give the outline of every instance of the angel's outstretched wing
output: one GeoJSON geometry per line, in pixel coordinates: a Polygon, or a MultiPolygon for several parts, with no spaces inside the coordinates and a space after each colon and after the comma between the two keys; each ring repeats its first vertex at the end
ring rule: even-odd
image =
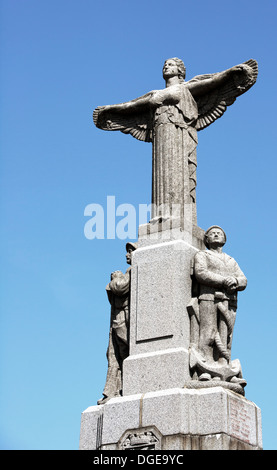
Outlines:
{"type": "Polygon", "coordinates": [[[104,130],[115,131],[119,130],[126,134],[131,134],[135,138],[141,141],[152,142],[152,124],[151,113],[144,110],[140,112],[136,111],[125,113],[120,112],[111,109],[105,110],[105,107],[99,107],[94,110],[93,115],[93,120],[96,126],[104,130]]]}
{"type": "MultiPolygon", "coordinates": [[[[238,96],[244,93],[253,86],[256,81],[258,73],[258,65],[256,61],[251,59],[241,64],[242,71],[236,71],[237,66],[233,68],[233,72],[229,74],[229,79],[222,85],[213,90],[195,98],[198,106],[198,118],[196,126],[196,130],[201,130],[207,127],[217,119],[221,117],[226,110],[228,106],[234,103],[234,102],[238,96]]],[[[211,74],[209,75],[201,75],[195,77],[187,83],[190,84],[215,77],[217,74],[211,74]]]]}

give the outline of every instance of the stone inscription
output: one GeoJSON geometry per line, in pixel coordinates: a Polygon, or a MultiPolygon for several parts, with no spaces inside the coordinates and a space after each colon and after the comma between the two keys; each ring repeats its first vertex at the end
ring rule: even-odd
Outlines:
{"type": "Polygon", "coordinates": [[[238,400],[230,397],[229,400],[229,419],[230,433],[232,436],[242,440],[245,442],[250,443],[251,421],[251,417],[243,401],[238,400]]]}

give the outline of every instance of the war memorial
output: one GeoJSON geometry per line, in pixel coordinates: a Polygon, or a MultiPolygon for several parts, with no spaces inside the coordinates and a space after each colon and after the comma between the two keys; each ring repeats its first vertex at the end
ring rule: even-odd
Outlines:
{"type": "Polygon", "coordinates": [[[122,132],[142,141],[152,143],[152,214],[148,223],[138,227],[138,241],[126,243],[126,258],[128,266],[126,272],[116,271],[111,274],[107,287],[107,305],[111,316],[107,355],[107,375],[102,398],[83,412],[81,417],[80,450],[262,450],[261,410],[245,397],[247,383],[239,359],[231,359],[232,342],[239,292],[247,288],[247,279],[238,262],[224,251],[228,236],[223,228],[211,222],[210,227],[203,229],[197,225],[196,184],[198,132],[215,122],[240,95],[246,92],[255,84],[258,73],[257,62],[252,59],[219,73],[200,75],[185,82],[186,69],[182,60],[174,58],[165,61],[163,68],[165,87],[124,103],[97,107],[93,113],[94,123],[99,129],[122,132]]]}

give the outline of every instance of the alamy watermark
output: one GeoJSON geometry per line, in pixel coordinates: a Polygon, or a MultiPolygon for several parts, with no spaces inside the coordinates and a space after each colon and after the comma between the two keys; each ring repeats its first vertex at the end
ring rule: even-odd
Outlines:
{"type": "Polygon", "coordinates": [[[157,207],[152,204],[139,204],[137,208],[133,205],[129,203],[124,203],[116,206],[115,196],[107,196],[106,206],[104,208],[101,204],[93,203],[87,205],[84,210],[84,216],[88,218],[84,226],[84,235],[88,240],[101,239],[133,239],[137,238],[138,226],[148,224],[147,233],[154,237],[157,232],[157,224],[159,224],[159,230],[171,230],[172,228],[181,226],[181,221],[184,217],[191,220],[191,204],[185,205],[186,215],[182,209],[180,204],[163,204],[157,207]]]}

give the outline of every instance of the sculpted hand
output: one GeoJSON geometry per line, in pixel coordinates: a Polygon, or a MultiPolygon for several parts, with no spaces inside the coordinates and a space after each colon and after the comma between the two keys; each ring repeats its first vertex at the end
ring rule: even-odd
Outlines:
{"type": "Polygon", "coordinates": [[[96,126],[97,126],[99,122],[99,117],[100,119],[101,115],[103,112],[108,106],[98,106],[93,112],[93,120],[96,126]]]}
{"type": "Polygon", "coordinates": [[[246,72],[248,68],[247,65],[243,64],[239,64],[241,65],[234,66],[231,70],[234,72],[246,72]]]}
{"type": "Polygon", "coordinates": [[[112,272],[111,275],[111,279],[114,279],[116,277],[122,277],[123,275],[123,273],[119,270],[112,272]]]}
{"type": "Polygon", "coordinates": [[[237,282],[236,278],[232,276],[227,276],[229,277],[226,277],[223,283],[224,287],[227,288],[228,291],[234,292],[236,290],[237,286],[237,282]]]}
{"type": "Polygon", "coordinates": [[[99,113],[100,113],[107,107],[105,106],[99,106],[94,110],[97,111],[99,113]]]}

